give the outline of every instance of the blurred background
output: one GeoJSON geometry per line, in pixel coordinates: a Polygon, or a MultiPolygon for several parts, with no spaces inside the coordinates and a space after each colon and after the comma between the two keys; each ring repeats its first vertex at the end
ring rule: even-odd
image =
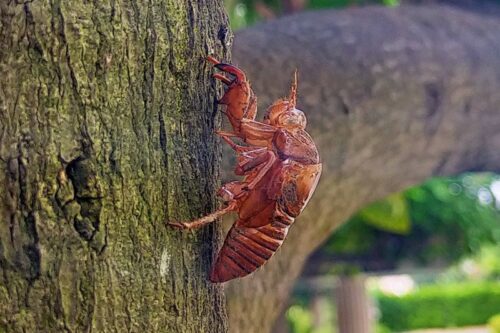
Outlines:
{"type": "MultiPolygon", "coordinates": [[[[465,332],[476,333],[500,331],[500,175],[489,173],[468,173],[452,178],[434,178],[420,185],[392,195],[361,210],[329,238],[326,243],[310,257],[284,312],[275,327],[274,332],[312,333],[349,332],[356,326],[359,331],[353,333],[378,332],[465,332]]],[[[234,31],[268,20],[303,11],[371,5],[386,6],[400,6],[399,0],[358,1],[354,0],[296,0],[250,1],[225,0],[225,5],[234,31]]]]}

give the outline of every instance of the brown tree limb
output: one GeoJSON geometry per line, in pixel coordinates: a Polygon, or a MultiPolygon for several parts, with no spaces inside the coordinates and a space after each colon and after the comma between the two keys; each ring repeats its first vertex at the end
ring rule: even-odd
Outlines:
{"type": "Polygon", "coordinates": [[[281,250],[264,268],[251,276],[231,283],[227,286],[231,332],[254,332],[257,324],[260,332],[269,332],[308,255],[328,237],[331,232],[362,206],[435,176],[453,175],[472,170],[500,171],[500,23],[500,19],[491,13],[471,12],[439,5],[387,8],[368,7],[338,11],[312,12],[286,17],[236,33],[233,55],[235,63],[245,70],[259,99],[261,112],[273,100],[287,93],[293,69],[299,68],[299,107],[305,111],[309,121],[308,129],[319,146],[324,165],[323,175],[315,195],[301,217],[292,228],[281,250]]]}

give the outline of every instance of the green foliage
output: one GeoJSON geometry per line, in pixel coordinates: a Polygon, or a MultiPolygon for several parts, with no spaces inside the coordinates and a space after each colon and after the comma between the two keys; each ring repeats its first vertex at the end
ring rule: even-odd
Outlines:
{"type": "Polygon", "coordinates": [[[392,330],[386,326],[382,324],[378,323],[377,323],[375,327],[375,333],[392,333],[392,330]]]}
{"type": "Polygon", "coordinates": [[[442,237],[444,246],[440,247],[437,243],[434,251],[452,254],[455,258],[466,252],[473,252],[479,250],[483,242],[500,243],[500,213],[495,207],[500,198],[496,198],[492,190],[498,183],[498,176],[493,174],[485,173],[483,174],[466,174],[460,177],[444,179],[431,179],[422,186],[409,189],[405,195],[408,201],[411,212],[412,220],[422,233],[438,234],[442,237]],[[453,248],[448,244],[454,244],[453,248]]]}
{"type": "Polygon", "coordinates": [[[475,280],[481,280],[500,281],[500,247],[496,244],[488,244],[490,245],[485,245],[475,254],[466,257],[456,264],[451,267],[441,274],[438,280],[443,283],[450,282],[455,282],[475,280]]]}
{"type": "Polygon", "coordinates": [[[311,301],[309,298],[305,303],[303,299],[290,307],[286,313],[286,317],[289,324],[291,333],[335,333],[336,331],[335,325],[336,321],[335,314],[335,307],[331,299],[329,297],[315,300],[320,303],[315,305],[315,310],[316,314],[319,318],[319,321],[313,319],[313,314],[310,309],[311,305],[311,301]]]}
{"type": "Polygon", "coordinates": [[[481,249],[478,255],[474,257],[474,261],[478,266],[483,273],[482,278],[486,278],[492,280],[500,280],[500,246],[496,245],[489,245],[482,248],[481,249]]]}
{"type": "MultiPolygon", "coordinates": [[[[224,0],[225,7],[229,15],[231,25],[233,29],[237,30],[251,25],[263,20],[263,18],[256,9],[259,4],[263,5],[272,11],[273,15],[280,16],[284,14],[283,1],[279,0],[224,0]]],[[[400,0],[308,0],[305,5],[305,10],[318,9],[341,8],[350,6],[354,6],[374,4],[378,4],[388,6],[395,6],[399,5],[400,0]]]]}
{"type": "Polygon", "coordinates": [[[363,219],[368,224],[382,230],[398,234],[408,234],[410,231],[411,225],[408,207],[405,197],[402,193],[397,193],[387,197],[386,199],[376,202],[365,208],[359,212],[359,217],[363,219]]]}
{"type": "Polygon", "coordinates": [[[500,333],[500,312],[499,314],[492,316],[488,321],[488,325],[492,333],[500,333]]]}
{"type": "Polygon", "coordinates": [[[435,285],[425,286],[412,293],[402,296],[391,296],[380,293],[376,296],[381,314],[380,323],[395,331],[437,327],[458,327],[485,324],[492,315],[500,312],[500,282],[483,282],[481,283],[468,283],[435,285]]]}
{"type": "Polygon", "coordinates": [[[401,3],[400,2],[399,0],[384,0],[382,1],[384,5],[392,7],[397,6],[401,3]]]}
{"type": "MultiPolygon", "coordinates": [[[[353,3],[359,3],[362,1],[341,0],[310,0],[308,6],[309,9],[322,9],[335,8],[339,8],[348,7],[349,5],[353,5],[353,3]]],[[[377,1],[371,1],[373,2],[371,3],[375,2],[377,1]]]]}
{"type": "Polygon", "coordinates": [[[287,310],[286,314],[287,320],[290,326],[291,332],[296,333],[312,333],[313,327],[313,322],[311,313],[305,308],[300,305],[293,305],[287,310]]]}
{"type": "Polygon", "coordinates": [[[358,217],[354,217],[335,232],[335,234],[331,236],[328,242],[323,246],[322,250],[328,254],[347,254],[356,253],[354,254],[364,253],[372,248],[372,245],[376,242],[376,238],[373,232],[373,228],[364,223],[362,219],[358,217]]]}
{"type": "MultiPolygon", "coordinates": [[[[430,265],[434,263],[453,263],[465,256],[477,254],[486,246],[500,243],[500,210],[500,181],[498,175],[486,174],[468,174],[453,178],[434,178],[420,186],[411,188],[404,192],[392,195],[386,199],[372,204],[361,210],[337,231],[321,250],[324,254],[341,256],[336,258],[337,263],[344,258],[352,264],[354,258],[366,269],[389,269],[396,266],[400,261],[408,259],[419,265],[430,265]],[[377,267],[370,265],[377,260],[377,267]]],[[[500,264],[492,262],[500,255],[496,252],[482,254],[482,267],[490,266],[492,271],[486,274],[500,276],[500,264]]]]}

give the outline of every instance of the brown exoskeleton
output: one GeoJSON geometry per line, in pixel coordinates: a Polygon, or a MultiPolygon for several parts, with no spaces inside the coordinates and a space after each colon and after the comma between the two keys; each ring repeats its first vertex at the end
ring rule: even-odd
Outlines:
{"type": "Polygon", "coordinates": [[[210,281],[219,283],[250,274],[265,263],[281,245],[285,238],[289,227],[304,208],[316,188],[322,169],[318,151],[312,139],[305,130],[306,120],[304,113],[296,108],[297,80],[296,74],[288,98],[278,100],[268,108],[263,122],[254,120],[257,112],[256,98],[243,72],[233,65],[222,63],[209,56],[208,61],[212,62],[216,68],[234,77],[231,79],[222,74],[213,75],[227,85],[227,90],[219,103],[227,106],[225,112],[233,128],[232,132],[216,132],[237,152],[238,160],[235,173],[244,177],[241,181],[234,181],[223,185],[218,194],[226,203],[225,207],[211,214],[191,222],[171,222],[172,226],[185,229],[197,228],[214,221],[221,216],[232,211],[237,212],[238,219],[231,228],[219,253],[210,275],[210,281]],[[247,145],[239,145],[232,140],[233,136],[239,139],[247,145]]]}

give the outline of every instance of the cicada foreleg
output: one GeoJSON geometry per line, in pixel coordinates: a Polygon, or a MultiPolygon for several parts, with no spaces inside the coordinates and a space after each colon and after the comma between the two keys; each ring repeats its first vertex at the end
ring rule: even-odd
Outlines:
{"type": "Polygon", "coordinates": [[[247,119],[251,120],[255,119],[257,108],[257,99],[249,84],[243,71],[232,65],[221,62],[210,56],[206,59],[213,63],[215,68],[233,77],[233,79],[231,79],[222,74],[217,73],[213,75],[214,78],[219,80],[228,86],[224,95],[218,102],[227,107],[224,113],[226,114],[232,126],[235,133],[240,136],[241,119],[247,119]]]}

